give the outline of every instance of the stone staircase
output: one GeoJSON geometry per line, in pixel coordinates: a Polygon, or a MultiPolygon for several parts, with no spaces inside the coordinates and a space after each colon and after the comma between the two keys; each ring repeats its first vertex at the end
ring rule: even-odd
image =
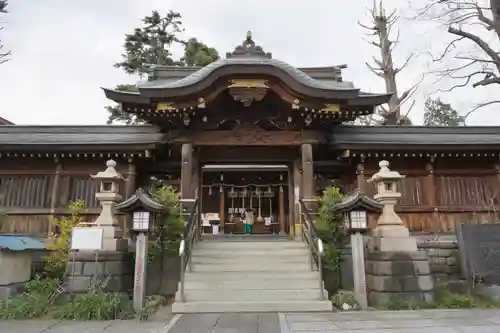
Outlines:
{"type": "Polygon", "coordinates": [[[320,302],[319,271],[311,271],[309,264],[308,249],[303,243],[289,241],[285,238],[274,237],[242,236],[232,236],[230,237],[215,237],[195,244],[192,258],[193,270],[185,273],[185,302],[181,302],[180,291],[177,292],[172,311],[176,313],[252,312],[287,312],[332,311],[332,306],[324,290],[325,300],[320,302]]]}

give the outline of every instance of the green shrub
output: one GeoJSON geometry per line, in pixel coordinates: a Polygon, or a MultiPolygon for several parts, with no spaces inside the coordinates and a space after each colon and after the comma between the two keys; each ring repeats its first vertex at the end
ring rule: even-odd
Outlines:
{"type": "Polygon", "coordinates": [[[94,292],[89,292],[85,294],[77,294],[72,301],[56,308],[53,314],[55,319],[66,320],[110,320],[117,319],[132,313],[129,298],[119,293],[107,293],[99,291],[94,292]]]}
{"type": "Polygon", "coordinates": [[[318,235],[323,241],[325,250],[324,259],[324,267],[340,276],[340,266],[342,255],[342,250],[344,238],[345,237],[343,229],[343,220],[341,215],[335,215],[330,212],[333,206],[342,200],[342,195],[337,187],[329,187],[324,191],[322,196],[317,198],[319,206],[318,209],[318,217],[316,221],[316,228],[318,235]]]}
{"type": "Polygon", "coordinates": [[[69,258],[71,232],[74,227],[81,226],[83,221],[80,214],[84,211],[85,203],[81,200],[69,203],[69,207],[71,211],[71,217],[58,219],[54,218],[50,218],[50,223],[57,228],[58,233],[50,235],[51,243],[47,246],[47,250],[51,250],[50,255],[44,256],[45,266],[45,273],[48,278],[53,278],[60,279],[64,276],[69,258]]]}
{"type": "Polygon", "coordinates": [[[351,309],[356,309],[359,307],[356,299],[354,291],[348,290],[340,290],[332,296],[331,300],[334,306],[339,309],[343,309],[343,304],[348,304],[351,309]]]}
{"type": "Polygon", "coordinates": [[[180,214],[180,194],[178,190],[171,186],[162,186],[155,189],[152,194],[154,199],[164,207],[164,211],[159,214],[156,218],[153,233],[154,244],[150,244],[148,254],[148,258],[150,262],[170,256],[178,256],[180,242],[182,238],[184,227],[184,222],[180,214]]]}
{"type": "Polygon", "coordinates": [[[4,301],[0,302],[0,319],[20,319],[35,318],[43,316],[47,313],[57,296],[59,281],[56,279],[43,279],[38,276],[36,278],[25,284],[25,293],[11,297],[4,301]]]}

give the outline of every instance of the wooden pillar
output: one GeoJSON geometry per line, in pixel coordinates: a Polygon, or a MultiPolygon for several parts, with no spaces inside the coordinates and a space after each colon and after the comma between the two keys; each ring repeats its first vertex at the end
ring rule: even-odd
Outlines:
{"type": "MultiPolygon", "coordinates": [[[[431,160],[426,164],[426,170],[428,173],[425,180],[424,193],[425,197],[427,197],[429,206],[433,208],[432,217],[432,227],[431,225],[433,231],[437,232],[441,231],[439,224],[439,217],[437,205],[436,191],[434,169],[434,164],[435,158],[431,156],[431,160]]],[[[427,229],[425,225],[421,225],[421,230],[427,229]]]]}
{"type": "MultiPolygon", "coordinates": [[[[301,192],[302,198],[307,199],[312,199],[315,197],[314,184],[314,178],[313,157],[312,144],[302,144],[301,148],[302,162],[301,160],[302,172],[302,188],[301,192]]],[[[309,210],[316,210],[317,206],[309,202],[306,206],[309,210]]]]}
{"type": "Polygon", "coordinates": [[[181,199],[193,199],[194,197],[193,189],[192,184],[193,160],[193,151],[192,144],[188,143],[183,143],[181,150],[181,199]]]}
{"type": "Polygon", "coordinates": [[[288,231],[289,237],[292,241],[293,240],[295,235],[295,226],[294,211],[295,201],[294,197],[293,170],[293,165],[292,167],[288,167],[287,177],[288,183],[288,220],[289,224],[288,228],[290,229],[288,231]]]}
{"type": "Polygon", "coordinates": [[[303,198],[309,199],[314,198],[314,178],[313,163],[313,159],[312,144],[303,144],[301,147],[302,159],[301,163],[302,163],[302,193],[303,198]]]}
{"type": "Polygon", "coordinates": [[[224,188],[223,186],[220,186],[219,194],[220,198],[219,216],[220,220],[220,226],[219,231],[220,233],[224,233],[224,227],[226,215],[225,195],[224,188]]]}
{"type": "Polygon", "coordinates": [[[136,182],[136,167],[134,163],[132,158],[131,158],[129,159],[128,160],[128,166],[127,177],[125,193],[126,198],[130,197],[134,194],[135,190],[136,182]]]}
{"type": "Polygon", "coordinates": [[[195,154],[193,154],[192,159],[191,181],[191,192],[193,196],[193,198],[197,197],[201,194],[199,185],[200,179],[200,173],[201,171],[198,158],[195,154]]]}
{"type": "MultiPolygon", "coordinates": [[[[51,197],[50,213],[53,219],[56,212],[56,208],[58,208],[59,200],[59,192],[62,166],[59,160],[56,157],[55,161],[56,165],[56,169],[52,188],[51,197]]],[[[48,229],[48,236],[50,237],[53,231],[52,227],[53,227],[51,222],[49,220],[48,229]]]]}
{"type": "Polygon", "coordinates": [[[284,194],[284,190],[282,185],[280,185],[279,190],[279,216],[280,230],[280,234],[283,234],[285,231],[285,213],[284,194]]]}
{"type": "MultiPolygon", "coordinates": [[[[301,199],[302,178],[301,171],[301,159],[297,157],[293,164],[293,198],[290,199],[293,200],[293,205],[294,209],[293,212],[294,216],[295,228],[300,228],[301,224],[300,223],[300,204],[299,199],[301,199]]],[[[298,234],[298,232],[295,233],[298,234]]]]}
{"type": "Polygon", "coordinates": [[[497,185],[494,187],[500,187],[500,161],[496,163],[495,164],[496,175],[497,185]]]}
{"type": "Polygon", "coordinates": [[[361,193],[366,194],[366,181],[364,173],[364,156],[361,156],[361,161],[357,164],[356,169],[356,178],[357,188],[361,193]]]}
{"type": "MultiPolygon", "coordinates": [[[[128,158],[128,166],[126,183],[125,194],[126,198],[128,198],[132,196],[135,192],[136,188],[136,167],[134,163],[132,158],[128,158]]],[[[128,235],[128,230],[130,230],[133,226],[133,216],[131,213],[127,213],[126,215],[125,213],[125,225],[124,230],[126,235],[128,235]]]]}

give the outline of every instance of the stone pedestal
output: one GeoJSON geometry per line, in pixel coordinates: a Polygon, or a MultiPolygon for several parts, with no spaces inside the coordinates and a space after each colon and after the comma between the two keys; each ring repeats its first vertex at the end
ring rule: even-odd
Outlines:
{"type": "Polygon", "coordinates": [[[425,302],[432,302],[434,298],[434,284],[430,269],[429,262],[425,253],[416,251],[414,252],[372,252],[367,254],[366,271],[367,277],[368,297],[369,303],[374,306],[386,304],[397,299],[406,302],[414,301],[425,302]]]}
{"type": "Polygon", "coordinates": [[[106,252],[99,252],[96,258],[95,253],[83,252],[71,253],[67,268],[67,272],[65,280],[66,288],[69,293],[86,293],[97,282],[100,286],[107,280],[102,289],[107,292],[130,292],[133,286],[133,276],[134,272],[133,253],[108,251],[106,252]]]}
{"type": "Polygon", "coordinates": [[[91,175],[92,178],[100,181],[100,190],[96,194],[96,198],[100,203],[102,207],[101,213],[95,222],[95,225],[103,229],[103,251],[128,251],[128,240],[123,239],[123,230],[115,214],[115,204],[120,201],[122,197],[119,193],[119,182],[123,180],[122,176],[115,170],[116,162],[110,159],[106,164],[107,168],[106,170],[95,175],[91,175]]]}
{"type": "Polygon", "coordinates": [[[401,195],[397,190],[398,181],[405,178],[397,172],[389,170],[389,161],[380,161],[380,170],[369,181],[376,183],[377,193],[374,197],[383,207],[382,213],[373,232],[367,257],[367,285],[369,302],[373,305],[382,305],[396,300],[429,302],[433,300],[434,283],[431,275],[429,262],[425,253],[418,251],[416,238],[411,236],[408,229],[403,224],[400,218],[395,211],[394,207],[401,195]]]}

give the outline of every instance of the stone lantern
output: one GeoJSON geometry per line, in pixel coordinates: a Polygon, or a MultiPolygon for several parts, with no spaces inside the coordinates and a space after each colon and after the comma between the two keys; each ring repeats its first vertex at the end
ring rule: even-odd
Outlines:
{"type": "Polygon", "coordinates": [[[425,252],[418,251],[416,239],[410,235],[409,230],[404,225],[394,209],[397,201],[402,195],[397,190],[397,182],[405,177],[396,172],[389,169],[389,162],[384,160],[379,163],[380,169],[369,181],[374,182],[377,188],[377,192],[374,196],[375,200],[382,205],[382,213],[372,234],[372,239],[366,259],[366,266],[368,301],[374,305],[381,305],[390,303],[393,297],[398,297],[405,301],[433,302],[434,283],[430,271],[429,261],[425,252]]]}
{"type": "Polygon", "coordinates": [[[91,175],[92,178],[100,181],[99,192],[96,193],[96,198],[100,203],[102,207],[101,213],[94,223],[103,229],[103,251],[123,251],[127,250],[128,244],[127,240],[123,239],[123,235],[124,233],[115,214],[115,204],[122,198],[119,192],[119,184],[123,181],[123,177],[115,170],[116,163],[113,159],[106,162],[107,169],[94,175],[91,175]]]}
{"type": "Polygon", "coordinates": [[[383,251],[397,251],[410,252],[417,251],[417,246],[416,239],[410,236],[409,231],[403,224],[401,219],[394,210],[396,204],[401,195],[397,190],[397,182],[406,177],[401,175],[396,171],[390,171],[388,161],[383,160],[379,162],[380,170],[367,182],[372,182],[376,184],[377,192],[373,198],[383,206],[382,213],[377,222],[377,226],[373,231],[373,244],[374,250],[383,251]]]}

